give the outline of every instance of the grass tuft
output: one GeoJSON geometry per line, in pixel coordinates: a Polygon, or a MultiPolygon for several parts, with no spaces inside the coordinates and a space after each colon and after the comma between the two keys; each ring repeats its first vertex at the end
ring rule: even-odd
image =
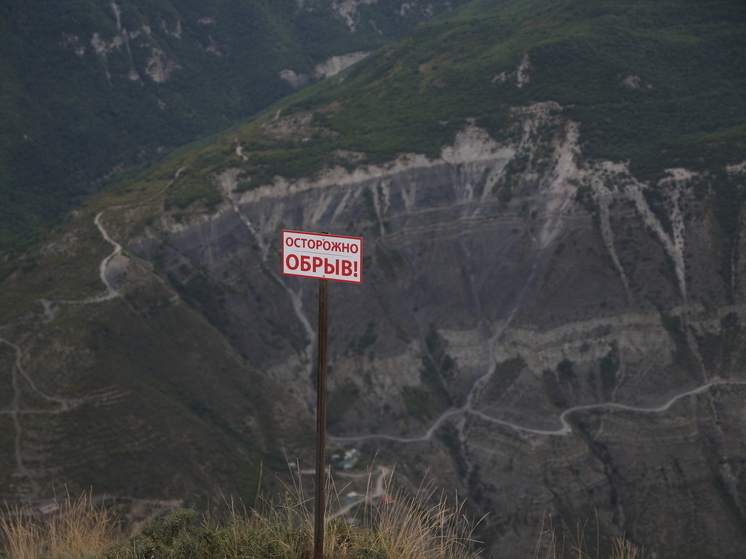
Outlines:
{"type": "Polygon", "coordinates": [[[59,559],[97,557],[121,538],[120,526],[112,510],[93,504],[90,493],[85,493],[75,501],[68,495],[64,501],[55,501],[57,510],[51,518],[45,517],[29,507],[23,507],[9,510],[7,515],[0,517],[0,539],[10,559],[59,559]]]}
{"type": "Polygon", "coordinates": [[[462,509],[463,502],[451,508],[442,494],[432,505],[435,489],[425,489],[412,496],[400,490],[394,492],[393,503],[378,505],[374,510],[372,535],[376,544],[387,552],[385,556],[394,559],[438,559],[470,557],[469,548],[473,541],[469,537],[471,529],[462,509]]]}
{"type": "Polygon", "coordinates": [[[578,523],[575,534],[564,524],[558,529],[552,526],[550,515],[548,528],[543,521],[539,537],[536,542],[532,559],[646,559],[645,549],[624,538],[614,537],[604,551],[601,550],[601,541],[598,524],[598,517],[596,517],[596,539],[594,543],[586,532],[587,523],[578,523]],[[566,539],[569,535],[569,545],[566,539]]]}

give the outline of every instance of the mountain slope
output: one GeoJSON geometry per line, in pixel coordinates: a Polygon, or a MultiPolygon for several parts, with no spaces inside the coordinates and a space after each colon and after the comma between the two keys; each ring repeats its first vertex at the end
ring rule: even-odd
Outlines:
{"type": "MultiPolygon", "coordinates": [[[[636,3],[621,7],[611,3],[513,3],[472,2],[466,7],[416,31],[386,55],[359,64],[341,87],[328,91],[329,98],[355,100],[344,107],[332,122],[360,150],[380,153],[382,158],[415,145],[422,153],[436,154],[444,138],[435,124],[441,120],[505,115],[506,107],[551,100],[570,107],[568,115],[584,124],[584,146],[591,156],[634,160],[635,171],[649,173],[676,164],[677,158],[686,155],[686,145],[715,145],[723,163],[740,153],[743,130],[743,8],[734,2],[706,6],[699,3],[636,3]]],[[[453,129],[448,129],[445,138],[452,139],[453,129]]]]}
{"type": "Polygon", "coordinates": [[[3,127],[0,136],[0,242],[58,215],[121,175],[124,170],[143,168],[171,149],[227,127],[257,112],[294,89],[281,75],[286,72],[307,84],[348,64],[344,56],[354,52],[359,57],[400,36],[411,27],[463,2],[430,2],[427,11],[410,2],[408,10],[390,2],[339,2],[327,0],[267,2],[262,0],[218,2],[158,1],[84,2],[12,1],[0,7],[0,110],[3,127]]]}
{"type": "MultiPolygon", "coordinates": [[[[331,286],[330,433],[337,450],[354,446],[415,483],[426,474],[468,496],[474,514],[490,513],[480,533],[490,550],[529,555],[545,514],[569,525],[597,514],[600,542],[624,535],[660,556],[741,557],[744,551],[746,456],[743,438],[745,288],[742,194],[746,185],[743,79],[744,10],[739,3],[540,1],[474,1],[422,27],[350,69],[293,95],[207,147],[177,153],[160,166],[93,198],[56,227],[4,252],[0,335],[5,339],[5,417],[21,448],[6,437],[6,496],[47,491],[53,481],[84,487],[90,478],[130,496],[174,496],[176,488],[149,485],[158,475],[131,466],[148,451],[157,463],[168,433],[186,432],[198,468],[174,463],[191,499],[206,494],[197,487],[234,484],[230,465],[264,462],[281,469],[278,439],[309,468],[316,282],[280,275],[279,233],[282,228],[362,236],[365,240],[365,284],[331,286]],[[96,460],[59,468],[50,433],[71,433],[79,410],[110,389],[124,406],[134,405],[154,435],[140,444],[141,424],[121,422],[128,452],[120,463],[133,485],[102,479],[96,460]],[[26,375],[47,395],[71,402],[40,401],[26,375]]],[[[83,456],[104,456],[108,432],[89,431],[80,441],[83,456]]],[[[92,407],[104,426],[118,422],[114,408],[92,407]]]]}

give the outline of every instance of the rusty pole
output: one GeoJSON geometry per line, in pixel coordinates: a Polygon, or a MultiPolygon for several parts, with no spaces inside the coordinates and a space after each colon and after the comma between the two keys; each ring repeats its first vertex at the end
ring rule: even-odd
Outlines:
{"type": "Polygon", "coordinates": [[[328,280],[320,279],[319,284],[318,346],[317,367],[317,419],[316,428],[317,432],[316,451],[316,489],[315,508],[314,559],[323,559],[326,497],[325,493],[326,479],[325,457],[326,441],[326,425],[327,407],[326,403],[327,389],[327,365],[328,289],[328,280]]]}

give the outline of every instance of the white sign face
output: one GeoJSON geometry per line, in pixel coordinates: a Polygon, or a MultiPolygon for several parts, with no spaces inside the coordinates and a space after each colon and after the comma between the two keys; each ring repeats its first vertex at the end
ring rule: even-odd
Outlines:
{"type": "Polygon", "coordinates": [[[362,283],[363,242],[361,238],[282,230],[282,272],[286,275],[315,278],[354,283],[362,283]]]}

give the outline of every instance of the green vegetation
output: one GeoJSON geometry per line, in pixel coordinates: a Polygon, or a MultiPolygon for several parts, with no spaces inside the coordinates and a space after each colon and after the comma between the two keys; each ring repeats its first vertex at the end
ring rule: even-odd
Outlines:
{"type": "Polygon", "coordinates": [[[305,174],[312,174],[321,162],[311,155],[319,150],[348,149],[366,153],[368,163],[386,161],[403,152],[418,152],[434,157],[468,118],[475,118],[499,139],[510,122],[510,108],[540,101],[558,101],[570,119],[580,122],[585,156],[631,161],[633,174],[643,179],[656,179],[666,168],[682,165],[721,174],[724,163],[742,160],[746,139],[746,55],[740,47],[744,37],[743,25],[746,15],[737,2],[723,0],[711,3],[640,0],[622,5],[611,1],[565,0],[558,2],[477,0],[413,31],[406,39],[357,65],[341,79],[336,78],[302,92],[284,102],[285,114],[322,112],[327,125],[339,134],[325,137],[316,147],[306,146],[305,174]],[[530,81],[518,89],[514,75],[524,56],[528,55],[530,81]],[[506,81],[493,79],[505,71],[506,81]]]}
{"type": "Polygon", "coordinates": [[[327,422],[330,427],[334,427],[342,420],[345,413],[356,405],[360,395],[359,388],[349,379],[329,393],[328,400],[327,422]]]}
{"type": "Polygon", "coordinates": [[[456,363],[445,351],[446,342],[431,324],[425,337],[425,350],[421,355],[422,367],[420,371],[420,377],[422,381],[420,387],[410,386],[405,386],[402,392],[402,399],[409,413],[416,418],[422,420],[432,418],[436,410],[442,410],[452,405],[453,401],[450,393],[446,385],[447,381],[453,378],[456,371],[456,363]]]}
{"type": "MultiPolygon", "coordinates": [[[[238,168],[237,191],[243,191],[272,183],[277,175],[289,178],[312,177],[329,165],[353,166],[385,162],[404,152],[417,152],[435,158],[470,118],[500,141],[519,132],[512,108],[544,101],[558,101],[566,117],[579,123],[583,156],[630,162],[632,173],[639,179],[656,181],[667,168],[681,166],[709,173],[716,214],[728,239],[733,237],[743,196],[737,182],[727,175],[724,165],[741,161],[746,151],[746,52],[742,47],[746,16],[736,0],[718,0],[710,3],[640,0],[621,5],[610,0],[507,1],[475,0],[414,30],[397,44],[384,48],[347,71],[298,92],[268,108],[264,114],[206,145],[204,141],[174,152],[164,165],[116,188],[115,192],[134,194],[156,181],[172,180],[178,169],[184,169],[163,194],[166,209],[181,211],[200,208],[211,210],[222,198],[212,185],[215,175],[228,168],[238,168]],[[517,71],[524,60],[526,81],[517,88],[517,71]]],[[[381,248],[374,255],[386,276],[395,275],[400,262],[381,248]]],[[[664,216],[660,195],[650,188],[644,192],[655,213],[664,216]]],[[[503,204],[509,204],[514,192],[509,180],[498,191],[503,204]]],[[[528,153],[512,160],[509,171],[514,174],[528,163],[528,153]]],[[[43,169],[29,160],[15,158],[26,169],[43,169]]],[[[551,129],[537,131],[537,140],[551,140],[551,129]]],[[[538,166],[547,154],[533,154],[538,166]]],[[[730,264],[723,260],[723,273],[730,264]]]]}
{"type": "MultiPolygon", "coordinates": [[[[0,406],[6,409],[11,407],[14,393],[12,383],[12,375],[8,374],[0,377],[0,406]]],[[[6,344],[0,344],[0,370],[7,371],[12,371],[15,365],[16,357],[14,349],[6,344]]]]}
{"type": "Polygon", "coordinates": [[[542,374],[543,387],[548,400],[558,409],[563,409],[569,407],[567,396],[562,386],[552,370],[546,368],[542,374]]]}
{"type": "MultiPolygon", "coordinates": [[[[746,51],[743,47],[746,12],[739,0],[720,0],[704,3],[693,0],[637,0],[621,5],[611,0],[473,0],[419,27],[393,46],[382,47],[421,20],[422,15],[396,16],[381,3],[359,6],[359,29],[351,34],[327,4],[310,11],[260,2],[206,2],[197,13],[166,0],[145,6],[121,2],[121,25],[133,33],[148,25],[153,33],[133,38],[129,50],[111,47],[105,57],[96,55],[89,41],[94,31],[110,43],[119,33],[112,7],[87,1],[44,6],[15,0],[0,7],[0,116],[5,124],[0,140],[0,242],[56,215],[104,186],[165,156],[173,148],[238,123],[293,90],[277,74],[283,67],[309,73],[316,62],[343,52],[384,48],[342,75],[327,79],[274,105],[259,121],[232,131],[219,144],[218,162],[189,157],[200,144],[173,153],[195,164],[169,191],[168,204],[182,210],[199,200],[211,209],[220,199],[208,183],[218,168],[241,163],[246,175],[238,190],[270,183],[277,174],[290,178],[312,175],[330,163],[353,165],[337,155],[343,150],[362,154],[353,164],[384,162],[403,152],[419,152],[434,158],[471,117],[500,141],[510,132],[511,108],[544,101],[558,101],[568,118],[579,123],[584,156],[630,162],[633,175],[644,180],[656,180],[666,168],[682,166],[710,173],[719,220],[730,237],[742,195],[725,172],[725,164],[742,161],[746,147],[746,51]],[[142,70],[156,48],[179,66],[164,83],[153,82],[142,70]],[[279,108],[284,119],[313,115],[311,125],[284,132],[258,127],[269,124],[279,108]],[[248,159],[242,163],[234,153],[233,138],[238,138],[248,159]],[[517,87],[518,67],[525,61],[523,87],[517,87]],[[139,81],[128,78],[131,68],[140,73],[139,81]],[[172,35],[178,20],[182,36],[172,35]]],[[[509,183],[499,191],[504,204],[513,196],[509,183]]],[[[433,2],[437,14],[446,3],[433,2]]]]}
{"type": "Polygon", "coordinates": [[[166,203],[165,209],[169,210],[172,205],[184,210],[194,202],[199,200],[203,201],[208,208],[213,209],[222,199],[210,180],[204,174],[196,175],[187,174],[187,175],[178,179],[169,187],[170,195],[166,203]]]}
{"type": "Polygon", "coordinates": [[[420,374],[424,386],[431,392],[434,402],[441,408],[449,407],[453,403],[451,395],[447,389],[446,382],[454,377],[456,370],[456,362],[445,352],[446,342],[431,323],[425,338],[426,350],[421,355],[422,368],[420,374]]]}
{"type": "Polygon", "coordinates": [[[411,415],[420,420],[431,418],[433,414],[432,402],[429,392],[414,386],[405,386],[402,391],[402,396],[403,402],[409,413],[411,415]]]}
{"type": "Polygon", "coordinates": [[[13,483],[14,476],[13,475],[16,466],[15,457],[15,438],[16,434],[15,427],[12,417],[8,415],[3,415],[0,419],[0,472],[4,472],[0,479],[0,484],[6,486],[10,483],[13,483]]]}
{"type": "Polygon", "coordinates": [[[704,333],[697,337],[697,342],[706,370],[715,372],[724,377],[728,377],[733,369],[734,356],[741,356],[740,346],[743,339],[743,330],[736,313],[729,313],[720,320],[721,326],[719,333],[704,333]]]}
{"type": "Polygon", "coordinates": [[[494,373],[490,378],[484,389],[484,399],[487,401],[497,401],[504,395],[505,391],[515,383],[526,366],[524,359],[520,355],[516,357],[496,364],[494,373]]]}
{"type": "Polygon", "coordinates": [[[375,251],[376,261],[386,277],[389,279],[396,279],[397,271],[405,265],[405,261],[401,254],[395,249],[387,250],[380,246],[380,244],[376,244],[375,251]]]}
{"type": "Polygon", "coordinates": [[[354,355],[361,356],[367,349],[367,348],[374,344],[377,338],[377,334],[375,332],[375,321],[371,319],[367,324],[365,330],[361,336],[350,341],[347,348],[350,349],[354,355]]]}
{"type": "MultiPolygon", "coordinates": [[[[214,496],[215,486],[251,502],[255,496],[262,466],[281,473],[287,464],[282,448],[299,457],[306,456],[308,422],[296,418],[278,434],[273,408],[282,390],[250,368],[227,344],[217,328],[224,328],[229,318],[222,305],[226,293],[197,268],[189,269],[170,286],[137,268],[132,270],[138,284],[129,286],[126,296],[92,305],[67,304],[60,301],[82,301],[106,292],[99,276],[99,263],[113,251],[93,222],[98,210],[89,203],[57,227],[43,230],[31,242],[7,247],[0,256],[11,271],[0,289],[0,322],[12,325],[20,316],[37,324],[41,335],[24,343],[24,368],[47,393],[79,401],[64,414],[54,413],[56,406],[40,399],[22,382],[22,404],[41,413],[25,414],[22,421],[23,432],[49,449],[46,456],[73,492],[95,485],[119,494],[169,495],[202,505],[214,496]],[[53,301],[54,320],[43,322],[43,298],[53,301]]],[[[4,475],[0,477],[0,490],[10,494],[20,482],[10,475],[15,471],[15,428],[9,416],[2,420],[0,443],[4,475]]],[[[10,406],[14,393],[10,375],[16,357],[11,347],[0,343],[0,361],[6,372],[0,383],[0,405],[10,406]]],[[[121,200],[164,191],[165,180],[155,178],[141,191],[126,184],[108,194],[121,200]]],[[[114,234],[115,210],[108,210],[101,220],[114,234]]],[[[16,342],[18,332],[7,328],[3,336],[16,342]]]]}
{"type": "Polygon", "coordinates": [[[602,388],[604,394],[607,398],[611,397],[612,391],[616,384],[616,374],[620,367],[618,347],[614,346],[604,358],[600,362],[599,368],[602,388]]]}
{"type": "Polygon", "coordinates": [[[575,375],[571,361],[567,359],[563,359],[557,366],[558,376],[560,382],[570,382],[575,379],[575,375]]]}
{"type": "Polygon", "coordinates": [[[459,475],[463,478],[468,474],[468,466],[464,457],[458,430],[452,423],[448,422],[443,425],[437,432],[438,437],[448,450],[453,460],[459,475]]]}
{"type": "MultiPolygon", "coordinates": [[[[57,2],[9,0],[0,5],[0,179],[0,244],[38,224],[53,218],[104,187],[158,161],[172,149],[237,124],[294,90],[279,74],[284,69],[311,75],[315,65],[334,55],[378,49],[430,16],[416,9],[400,15],[386,3],[360,6],[354,19],[358,22],[354,33],[328,2],[314,2],[304,8],[294,2],[267,2],[263,0],[207,0],[198,3],[175,0],[119,0],[116,14],[112,3],[87,0],[57,2]],[[159,64],[167,75],[152,79],[159,64]],[[98,38],[99,51],[94,50],[94,36],[98,38]]],[[[437,0],[429,3],[435,15],[466,0],[437,0]]]]}
{"type": "Polygon", "coordinates": [[[208,275],[200,270],[195,273],[183,282],[173,274],[168,275],[170,282],[181,296],[190,304],[201,312],[213,326],[224,332],[229,323],[224,288],[210,279],[208,275]]]}

